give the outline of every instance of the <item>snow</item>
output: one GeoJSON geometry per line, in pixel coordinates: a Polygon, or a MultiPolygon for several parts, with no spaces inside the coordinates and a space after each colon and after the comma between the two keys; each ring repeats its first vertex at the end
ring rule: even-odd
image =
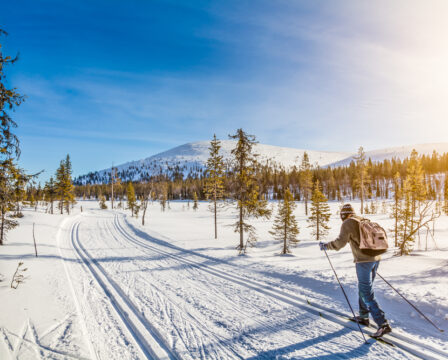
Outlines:
{"type": "MultiPolygon", "coordinates": [[[[298,204],[296,215],[299,221],[301,241],[290,256],[279,256],[280,245],[268,234],[273,220],[254,220],[259,236],[257,247],[249,249],[246,256],[238,256],[236,250],[238,236],[229,225],[236,221],[234,208],[226,208],[219,216],[218,240],[213,239],[213,220],[207,203],[201,201],[196,212],[188,202],[171,202],[169,210],[162,212],[158,203],[149,205],[146,226],[123,210],[100,210],[96,201],[79,201],[71,215],[52,215],[27,209],[19,227],[9,233],[7,245],[0,247],[0,272],[3,276],[0,286],[0,359],[72,358],[95,359],[143,359],[148,358],[185,359],[246,358],[251,359],[286,358],[305,359],[408,359],[413,357],[403,347],[429,358],[441,358],[448,353],[447,336],[439,332],[418,315],[391,289],[378,278],[375,283],[376,295],[394,329],[394,340],[403,346],[394,348],[371,340],[365,345],[356,326],[337,314],[350,312],[326,258],[310,235],[302,202],[298,204]],[[29,278],[15,290],[8,286],[19,260],[24,262],[29,278]],[[32,236],[34,222],[39,257],[35,258],[32,236]]],[[[448,329],[448,216],[442,216],[436,224],[437,250],[431,239],[425,252],[425,237],[411,257],[395,257],[391,249],[380,264],[379,272],[441,328],[448,329]]],[[[357,308],[357,286],[352,256],[348,246],[339,252],[328,252],[353,305],[357,308]]],[[[337,236],[340,224],[337,214],[339,203],[331,203],[332,213],[330,239],[337,236]]],[[[386,214],[368,216],[390,229],[392,222],[386,214]]]]}

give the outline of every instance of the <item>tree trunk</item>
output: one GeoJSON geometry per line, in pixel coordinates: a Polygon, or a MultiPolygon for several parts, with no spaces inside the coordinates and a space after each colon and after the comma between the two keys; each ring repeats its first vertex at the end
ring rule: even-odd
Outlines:
{"type": "Polygon", "coordinates": [[[0,245],[3,245],[4,233],[5,216],[5,213],[2,208],[1,220],[0,233],[0,245]]]}
{"type": "Polygon", "coordinates": [[[242,201],[240,201],[240,207],[239,205],[240,211],[239,216],[240,234],[240,250],[242,251],[244,248],[243,228],[243,214],[242,201]]]}
{"type": "Polygon", "coordinates": [[[214,221],[215,235],[215,239],[217,239],[217,205],[216,194],[215,192],[214,203],[214,221]]]}
{"type": "Polygon", "coordinates": [[[287,225],[285,220],[284,233],[284,239],[283,254],[286,254],[287,252],[287,225]]]}
{"type": "Polygon", "coordinates": [[[147,202],[144,202],[143,205],[142,221],[142,226],[146,225],[145,224],[145,217],[147,206],[147,202]]]}

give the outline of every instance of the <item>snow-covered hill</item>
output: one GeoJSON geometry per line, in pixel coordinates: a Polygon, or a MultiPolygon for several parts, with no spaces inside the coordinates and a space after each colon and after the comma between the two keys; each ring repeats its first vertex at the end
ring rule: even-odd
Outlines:
{"type": "MultiPolygon", "coordinates": [[[[391,159],[393,158],[402,160],[410,156],[413,149],[417,151],[419,155],[431,155],[435,151],[440,154],[448,153],[448,143],[430,143],[428,144],[422,144],[387,148],[369,151],[366,151],[366,159],[370,159],[374,162],[379,161],[383,161],[386,159],[391,159]]],[[[355,154],[344,159],[333,163],[332,162],[331,166],[342,166],[349,165],[352,160],[353,162],[355,154]]]]}
{"type": "MultiPolygon", "coordinates": [[[[129,162],[118,166],[116,166],[118,175],[121,179],[128,180],[138,180],[146,178],[152,175],[167,172],[171,174],[181,173],[185,176],[192,173],[201,173],[209,155],[210,141],[200,141],[185,144],[141,160],[129,162]]],[[[293,166],[299,166],[305,151],[308,153],[311,163],[321,166],[325,166],[344,159],[353,154],[345,152],[336,152],[316,151],[283,147],[261,144],[256,144],[253,151],[258,154],[258,160],[263,164],[267,163],[280,165],[289,168],[293,166]]],[[[76,180],[81,183],[90,182],[107,182],[110,177],[111,168],[81,176],[76,180]]],[[[231,160],[231,150],[236,146],[236,141],[232,140],[221,140],[221,152],[225,160],[231,160]]]]}
{"type": "MultiPolygon", "coordinates": [[[[136,181],[147,178],[155,174],[166,173],[173,175],[179,174],[185,175],[202,173],[209,154],[209,141],[199,141],[185,144],[146,158],[141,160],[128,162],[116,167],[118,175],[124,181],[132,180],[136,181]]],[[[259,161],[264,164],[275,164],[288,168],[300,165],[304,152],[308,153],[311,163],[322,167],[329,166],[340,166],[349,165],[356,153],[319,151],[283,147],[261,144],[257,144],[254,149],[258,156],[259,161]]],[[[441,154],[448,152],[448,143],[434,143],[397,147],[366,151],[366,159],[370,158],[374,161],[396,158],[403,159],[409,156],[412,150],[416,149],[419,154],[431,155],[434,150],[441,154]]],[[[77,178],[77,183],[101,183],[108,182],[110,178],[111,168],[83,175],[77,178]]],[[[221,140],[222,154],[226,160],[231,159],[231,151],[235,146],[235,140],[221,140]]]]}

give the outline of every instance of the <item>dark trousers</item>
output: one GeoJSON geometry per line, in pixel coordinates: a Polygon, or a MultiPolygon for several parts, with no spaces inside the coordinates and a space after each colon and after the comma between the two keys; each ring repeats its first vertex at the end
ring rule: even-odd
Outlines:
{"type": "Polygon", "coordinates": [[[373,284],[379,264],[379,260],[375,262],[370,262],[356,263],[356,271],[358,279],[359,299],[359,313],[361,317],[369,318],[369,312],[378,326],[380,326],[387,322],[384,312],[381,309],[375,298],[373,288],[373,284]]]}

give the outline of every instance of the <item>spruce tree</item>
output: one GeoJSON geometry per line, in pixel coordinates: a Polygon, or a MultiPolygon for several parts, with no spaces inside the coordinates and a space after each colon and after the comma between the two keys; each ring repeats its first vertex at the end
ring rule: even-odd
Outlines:
{"type": "Polygon", "coordinates": [[[403,187],[404,201],[401,211],[400,219],[401,221],[400,227],[402,234],[402,236],[399,242],[400,252],[401,255],[409,254],[412,250],[416,235],[422,224],[423,219],[420,214],[417,213],[426,197],[427,193],[423,168],[417,152],[413,150],[407,165],[406,176],[403,187]]]}
{"type": "Polygon", "coordinates": [[[269,218],[271,213],[267,206],[267,201],[259,199],[259,187],[257,181],[256,174],[257,162],[255,154],[253,152],[253,147],[256,143],[255,136],[246,134],[242,129],[238,129],[234,135],[229,135],[230,139],[237,139],[236,147],[230,152],[233,156],[233,170],[234,174],[233,195],[234,199],[237,200],[238,220],[234,223],[234,231],[240,234],[239,244],[237,248],[240,253],[245,253],[248,244],[254,247],[256,240],[256,234],[255,227],[247,222],[250,217],[260,218],[259,217],[269,218]],[[244,243],[244,233],[248,233],[247,244],[244,243]]]}
{"type": "Polygon", "coordinates": [[[57,187],[52,176],[49,180],[45,185],[44,190],[45,198],[46,202],[50,204],[50,213],[53,214],[54,212],[53,205],[55,198],[57,194],[57,187]]]}
{"type": "MultiPolygon", "coordinates": [[[[160,197],[159,198],[162,212],[164,212],[166,208],[168,197],[168,188],[166,183],[163,183],[162,185],[160,197]]],[[[188,205],[189,207],[189,203],[188,201],[188,205]]]]}
{"type": "Polygon", "coordinates": [[[359,147],[357,155],[354,158],[356,162],[356,168],[357,166],[356,172],[355,183],[358,189],[361,202],[361,215],[364,211],[364,202],[366,195],[366,185],[370,182],[368,171],[368,167],[366,163],[366,158],[365,153],[363,147],[359,147]]]}
{"type": "MultiPolygon", "coordinates": [[[[15,162],[20,156],[19,140],[12,130],[17,127],[16,122],[11,118],[9,114],[24,101],[24,96],[18,93],[15,88],[9,88],[6,80],[5,67],[14,63],[18,59],[9,56],[5,56],[2,51],[2,45],[0,42],[0,245],[3,245],[7,231],[18,225],[18,222],[10,218],[10,211],[14,209],[13,198],[13,187],[17,179],[17,170],[15,162]]],[[[8,34],[0,28],[0,37],[8,34]]]]}
{"type": "Polygon", "coordinates": [[[224,198],[225,189],[224,188],[224,163],[223,158],[220,154],[221,143],[217,139],[215,134],[210,144],[209,150],[210,154],[207,163],[206,177],[205,182],[204,191],[207,198],[211,203],[210,209],[214,215],[214,229],[215,239],[217,239],[217,223],[218,201],[224,198]]]}
{"type": "Polygon", "coordinates": [[[281,241],[283,245],[281,254],[285,254],[290,253],[290,246],[298,243],[299,241],[297,237],[299,233],[299,229],[297,223],[294,213],[295,206],[294,199],[289,189],[285,189],[284,194],[283,201],[279,205],[278,213],[274,221],[273,230],[269,232],[276,240],[281,241]]]}
{"type": "Polygon", "coordinates": [[[70,212],[70,207],[71,207],[77,202],[75,201],[74,188],[72,178],[72,166],[70,158],[71,157],[67,154],[65,161],[65,175],[64,194],[67,214],[71,213],[70,212]]]}
{"type": "Polygon", "coordinates": [[[305,206],[305,213],[308,217],[308,202],[311,196],[312,192],[313,182],[312,167],[307,152],[304,152],[300,169],[299,181],[303,199],[305,206]]]}
{"type": "Polygon", "coordinates": [[[126,189],[127,201],[128,209],[132,210],[131,211],[131,215],[133,218],[136,208],[137,204],[134,187],[132,183],[133,182],[128,182],[127,188],[126,189]]]}
{"type": "Polygon", "coordinates": [[[193,209],[195,212],[198,208],[198,197],[196,192],[194,192],[193,195],[193,209]]]}
{"type": "Polygon", "coordinates": [[[314,185],[314,189],[311,200],[311,214],[308,219],[309,225],[308,225],[312,230],[312,236],[318,241],[322,240],[328,233],[328,231],[330,228],[328,224],[330,217],[330,210],[327,199],[320,189],[320,185],[318,179],[314,185]]]}
{"type": "Polygon", "coordinates": [[[56,190],[57,196],[59,200],[59,205],[60,213],[63,214],[64,208],[69,215],[70,211],[70,206],[75,203],[74,188],[72,180],[72,176],[71,163],[69,155],[67,155],[66,159],[61,161],[60,165],[56,171],[56,190]]]}
{"type": "Polygon", "coordinates": [[[99,203],[100,209],[105,210],[103,209],[107,209],[106,199],[104,195],[101,194],[99,197],[99,203]]]}
{"type": "Polygon", "coordinates": [[[396,248],[398,246],[399,226],[399,219],[401,211],[402,193],[401,189],[400,188],[400,174],[397,172],[394,177],[393,183],[393,187],[394,193],[393,201],[391,212],[391,216],[394,220],[394,229],[393,227],[394,235],[394,243],[396,248]]]}
{"type": "Polygon", "coordinates": [[[446,214],[444,215],[448,215],[448,173],[445,174],[444,185],[444,190],[443,188],[444,194],[443,211],[446,214]]]}

